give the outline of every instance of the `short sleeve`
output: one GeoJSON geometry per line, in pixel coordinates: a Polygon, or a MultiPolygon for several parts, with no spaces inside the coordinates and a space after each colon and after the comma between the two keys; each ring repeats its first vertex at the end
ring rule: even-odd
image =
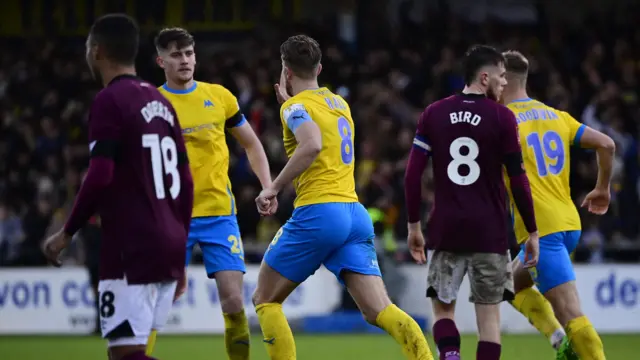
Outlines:
{"type": "Polygon", "coordinates": [[[91,157],[104,157],[115,158],[122,138],[122,115],[113,95],[106,89],[98,94],[94,100],[91,107],[89,117],[88,126],[89,148],[90,146],[91,157]]]}
{"type": "Polygon", "coordinates": [[[521,148],[518,129],[517,121],[513,112],[507,108],[502,105],[500,109],[501,113],[501,122],[503,129],[501,142],[504,155],[509,154],[522,152],[521,148]]]}
{"type": "Polygon", "coordinates": [[[313,121],[310,115],[303,104],[299,103],[293,103],[289,104],[285,103],[281,112],[281,118],[284,126],[285,126],[294,134],[299,126],[308,121],[313,121]]]}
{"type": "Polygon", "coordinates": [[[221,86],[220,87],[221,93],[221,97],[224,105],[225,115],[225,127],[230,128],[240,126],[246,122],[246,118],[245,117],[240,110],[239,104],[237,98],[227,89],[221,86]]]}
{"type": "Polygon", "coordinates": [[[426,153],[431,153],[431,147],[430,142],[427,135],[427,123],[430,112],[431,106],[428,106],[425,110],[420,116],[419,118],[415,136],[413,142],[413,148],[426,153]]]}
{"type": "Polygon", "coordinates": [[[562,118],[568,126],[570,130],[570,134],[571,144],[575,146],[580,146],[580,141],[586,127],[587,126],[579,122],[569,114],[566,112],[561,112],[562,118]]]}

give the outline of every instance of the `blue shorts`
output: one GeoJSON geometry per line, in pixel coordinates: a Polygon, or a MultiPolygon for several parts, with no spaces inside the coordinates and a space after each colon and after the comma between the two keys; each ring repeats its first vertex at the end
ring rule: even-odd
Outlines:
{"type": "Polygon", "coordinates": [[[265,254],[264,261],[272,268],[286,278],[296,283],[301,283],[311,275],[322,265],[332,272],[342,284],[341,273],[344,270],[367,275],[381,276],[374,244],[374,231],[371,219],[365,208],[358,202],[353,203],[328,203],[308,205],[296,208],[292,216],[282,228],[278,231],[265,254]]]}
{"type": "Polygon", "coordinates": [[[219,271],[237,271],[246,272],[242,242],[235,214],[228,216],[197,217],[192,219],[189,232],[187,244],[186,264],[188,265],[191,258],[194,245],[198,244],[203,253],[203,258],[206,271],[209,277],[213,278],[214,274],[219,271]]]}
{"type": "MultiPolygon", "coordinates": [[[[540,246],[539,260],[536,267],[529,269],[531,276],[539,291],[543,294],[552,289],[558,286],[576,279],[570,255],[575,249],[579,241],[581,234],[580,230],[554,233],[541,237],[539,242],[540,246]]],[[[518,256],[521,262],[524,262],[524,244],[522,244],[518,256]]]]}

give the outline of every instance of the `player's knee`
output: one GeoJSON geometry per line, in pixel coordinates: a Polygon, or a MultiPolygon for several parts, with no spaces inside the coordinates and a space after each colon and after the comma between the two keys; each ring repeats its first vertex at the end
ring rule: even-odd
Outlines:
{"type": "Polygon", "coordinates": [[[222,312],[229,314],[234,314],[243,311],[243,297],[241,293],[234,293],[226,296],[220,299],[221,306],[222,312]]]}
{"type": "Polygon", "coordinates": [[[252,302],[254,306],[254,307],[259,305],[263,303],[262,298],[256,289],[252,295],[252,302]]]}
{"type": "Polygon", "coordinates": [[[560,301],[554,305],[552,301],[552,306],[556,315],[556,316],[563,326],[567,325],[569,321],[583,316],[583,314],[578,303],[574,303],[566,301],[560,301]]]}
{"type": "Polygon", "coordinates": [[[556,315],[556,316],[563,326],[566,326],[569,321],[584,315],[581,310],[579,298],[577,292],[574,282],[568,282],[552,289],[546,292],[545,296],[551,304],[556,315]]]}
{"type": "Polygon", "coordinates": [[[433,297],[431,301],[432,305],[433,312],[434,318],[434,322],[443,319],[449,319],[453,320],[455,317],[455,306],[456,302],[454,300],[450,303],[446,303],[440,300],[436,297],[433,297]]]}
{"type": "Polygon", "coordinates": [[[279,301],[272,295],[274,294],[267,293],[260,291],[260,288],[257,288],[254,292],[252,296],[252,302],[254,306],[257,306],[262,304],[271,303],[280,303],[283,301],[279,301]]]}

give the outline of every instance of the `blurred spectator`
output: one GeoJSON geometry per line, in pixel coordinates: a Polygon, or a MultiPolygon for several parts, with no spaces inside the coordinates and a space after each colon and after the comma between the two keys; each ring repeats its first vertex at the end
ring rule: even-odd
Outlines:
{"type": "Polygon", "coordinates": [[[53,208],[49,198],[40,195],[28,210],[23,221],[23,230],[25,234],[25,239],[22,244],[21,265],[28,266],[42,266],[47,264],[47,260],[42,253],[40,245],[45,236],[53,215],[53,208]]]}
{"type": "Polygon", "coordinates": [[[16,264],[21,252],[21,245],[24,238],[24,234],[22,228],[22,222],[19,216],[15,215],[5,204],[0,203],[0,266],[10,266],[16,264]]]}

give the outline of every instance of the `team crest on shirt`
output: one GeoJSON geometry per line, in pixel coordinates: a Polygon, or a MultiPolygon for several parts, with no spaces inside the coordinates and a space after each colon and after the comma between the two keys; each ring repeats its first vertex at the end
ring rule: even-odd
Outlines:
{"type": "Polygon", "coordinates": [[[304,106],[304,105],[297,103],[296,104],[292,104],[283,110],[283,116],[285,120],[289,118],[294,112],[299,111],[304,111],[306,110],[304,106]]]}

